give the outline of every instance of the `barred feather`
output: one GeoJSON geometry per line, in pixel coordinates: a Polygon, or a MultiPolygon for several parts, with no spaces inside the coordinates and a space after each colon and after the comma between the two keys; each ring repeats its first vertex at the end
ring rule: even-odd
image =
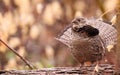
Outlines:
{"type": "Polygon", "coordinates": [[[102,39],[106,47],[110,45],[115,45],[117,41],[117,32],[116,28],[111,25],[97,19],[89,19],[87,23],[98,29],[100,33],[99,34],[99,35],[102,39]]]}

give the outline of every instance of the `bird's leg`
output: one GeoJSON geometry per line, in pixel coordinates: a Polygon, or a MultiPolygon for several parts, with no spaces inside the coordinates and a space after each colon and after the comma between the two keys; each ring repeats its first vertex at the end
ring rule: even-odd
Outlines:
{"type": "Polygon", "coordinates": [[[80,70],[84,71],[87,70],[87,66],[86,68],[85,63],[81,63],[79,69],[80,70]]]}
{"type": "Polygon", "coordinates": [[[94,69],[94,72],[99,72],[99,62],[97,60],[97,63],[94,69]]]}
{"type": "Polygon", "coordinates": [[[97,61],[96,63],[96,67],[95,65],[93,72],[93,75],[95,75],[95,73],[99,74],[100,70],[102,70],[104,69],[100,67],[99,64],[101,62],[97,61]]]}
{"type": "Polygon", "coordinates": [[[81,63],[79,69],[82,69],[84,67],[84,63],[81,63]]]}
{"type": "Polygon", "coordinates": [[[92,64],[90,61],[89,62],[85,62],[84,64],[86,67],[90,67],[92,64]]]}
{"type": "Polygon", "coordinates": [[[99,70],[99,61],[97,61],[92,74],[93,75],[97,74],[95,73],[97,72],[98,74],[99,70]]]}
{"type": "Polygon", "coordinates": [[[90,67],[92,63],[90,62],[85,62],[80,65],[80,69],[85,70],[89,69],[86,67],[90,67]]]}
{"type": "Polygon", "coordinates": [[[80,73],[83,73],[87,71],[87,65],[86,67],[84,63],[81,63],[80,68],[79,66],[79,70],[82,72],[80,73]]]}

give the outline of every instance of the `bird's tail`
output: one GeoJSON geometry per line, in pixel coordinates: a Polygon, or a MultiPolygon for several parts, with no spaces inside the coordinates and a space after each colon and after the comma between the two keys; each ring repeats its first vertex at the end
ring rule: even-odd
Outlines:
{"type": "Polygon", "coordinates": [[[68,46],[69,46],[71,36],[70,33],[71,35],[71,30],[70,25],[64,29],[55,39],[59,41],[68,46]]]}
{"type": "Polygon", "coordinates": [[[89,19],[88,22],[91,26],[92,25],[99,30],[100,33],[99,34],[103,41],[106,47],[110,45],[115,45],[117,41],[117,31],[115,27],[114,26],[99,20],[95,19],[89,19]]]}

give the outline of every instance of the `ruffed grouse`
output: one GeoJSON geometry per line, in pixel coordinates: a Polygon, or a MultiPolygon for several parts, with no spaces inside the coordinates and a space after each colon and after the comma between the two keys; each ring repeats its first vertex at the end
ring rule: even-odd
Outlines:
{"type": "Polygon", "coordinates": [[[85,62],[91,62],[93,63],[100,60],[104,57],[106,50],[109,45],[115,45],[117,40],[117,31],[114,26],[113,26],[108,23],[104,22],[102,20],[94,19],[80,18],[82,17],[78,18],[76,18],[69,24],[71,25],[69,25],[61,32],[62,33],[58,35],[57,40],[61,41],[63,43],[69,47],[72,54],[75,58],[75,59],[81,63],[82,66],[85,62]]]}

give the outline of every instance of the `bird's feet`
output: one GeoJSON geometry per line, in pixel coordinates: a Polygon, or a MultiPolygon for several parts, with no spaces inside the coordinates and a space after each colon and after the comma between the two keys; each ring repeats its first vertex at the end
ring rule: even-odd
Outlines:
{"type": "Polygon", "coordinates": [[[98,65],[100,64],[97,64],[94,68],[92,75],[102,75],[101,72],[102,70],[103,72],[103,68],[98,65]]]}

